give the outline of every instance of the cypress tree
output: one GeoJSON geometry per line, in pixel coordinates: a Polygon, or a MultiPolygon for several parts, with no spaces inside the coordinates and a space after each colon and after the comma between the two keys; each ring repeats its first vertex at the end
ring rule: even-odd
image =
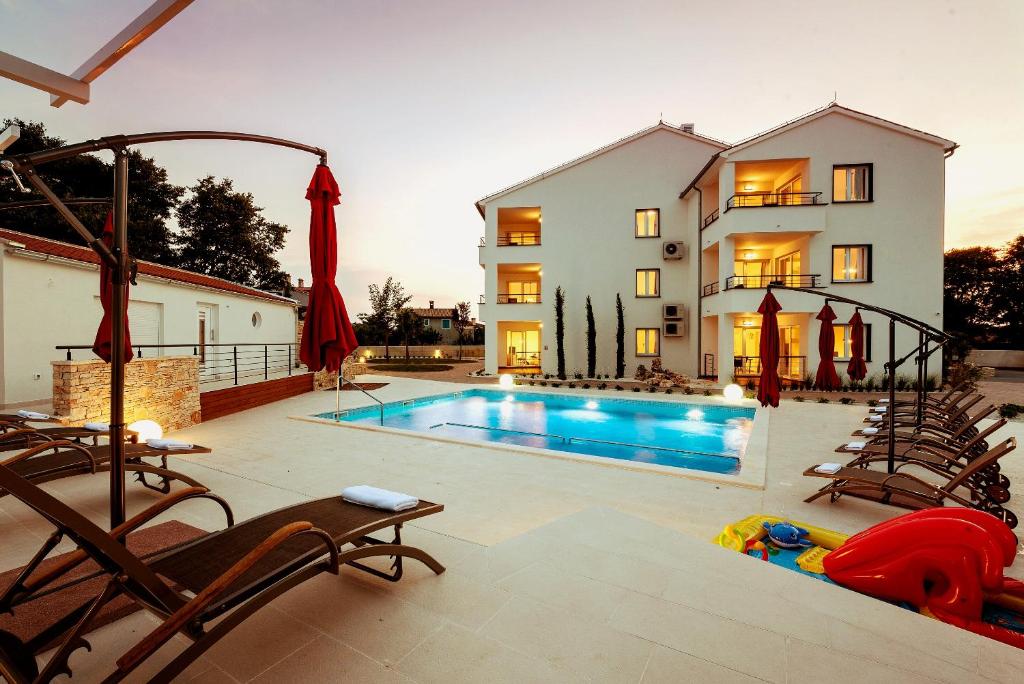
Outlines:
{"type": "Polygon", "coordinates": [[[596,373],[596,342],[597,336],[594,315],[590,296],[588,295],[586,299],[587,342],[587,377],[594,378],[596,373]]]}
{"type": "Polygon", "coordinates": [[[556,330],[557,360],[557,377],[561,380],[566,380],[564,345],[564,292],[560,286],[557,286],[555,296],[556,330]]]}
{"type": "Polygon", "coordinates": [[[620,293],[616,297],[616,315],[617,319],[616,336],[616,358],[615,377],[620,378],[624,377],[625,371],[624,346],[625,331],[624,324],[624,312],[620,293]]]}

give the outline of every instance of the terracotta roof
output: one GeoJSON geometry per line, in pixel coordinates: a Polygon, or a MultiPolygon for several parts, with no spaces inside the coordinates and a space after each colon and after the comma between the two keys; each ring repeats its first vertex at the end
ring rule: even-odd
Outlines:
{"type": "Polygon", "coordinates": [[[411,310],[418,316],[425,318],[432,318],[449,319],[453,317],[453,308],[412,308],[411,310]]]}
{"type": "MultiPolygon", "coordinates": [[[[140,260],[137,268],[140,274],[222,291],[284,303],[293,304],[295,300],[211,276],[140,260]]],[[[98,255],[89,248],[44,238],[11,230],[0,229],[0,240],[12,241],[24,245],[23,250],[98,265],[100,261],[98,255]]]]}

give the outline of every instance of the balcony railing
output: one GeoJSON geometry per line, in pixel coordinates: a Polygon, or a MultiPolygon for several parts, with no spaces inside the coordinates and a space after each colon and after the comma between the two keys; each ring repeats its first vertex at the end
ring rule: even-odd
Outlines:
{"type": "Polygon", "coordinates": [[[485,304],[485,296],[484,294],[480,294],[479,297],[478,304],[485,304]]]}
{"type": "Polygon", "coordinates": [[[756,276],[732,276],[726,279],[725,290],[736,289],[761,289],[766,288],[770,285],[778,285],[790,287],[823,287],[820,274],[794,274],[788,275],[765,274],[756,276]]]}
{"type": "Polygon", "coordinates": [[[541,298],[540,294],[519,294],[499,293],[497,296],[497,304],[537,304],[541,303],[541,298]]]}
{"type": "Polygon", "coordinates": [[[798,192],[796,193],[756,193],[734,194],[727,202],[726,211],[735,208],[798,206],[808,206],[824,204],[821,200],[821,192],[798,192]]]}
{"type": "Polygon", "coordinates": [[[483,236],[481,236],[479,242],[479,246],[481,247],[485,247],[486,245],[486,238],[483,236]]]}
{"type": "Polygon", "coordinates": [[[720,288],[719,282],[717,280],[703,286],[702,293],[702,297],[710,296],[719,292],[720,288]]]}
{"type": "Polygon", "coordinates": [[[540,352],[506,352],[506,362],[502,367],[539,367],[541,362],[540,356],[540,352]]]}
{"type": "MultiPolygon", "coordinates": [[[[805,375],[806,363],[806,356],[781,356],[779,360],[778,372],[780,377],[788,379],[803,379],[805,375]]],[[[761,373],[761,362],[758,356],[735,356],[734,360],[735,376],[740,377],[758,377],[761,373]]]]}
{"type": "Polygon", "coordinates": [[[717,207],[712,213],[705,217],[702,223],[702,230],[706,228],[719,218],[720,213],[717,207]]]}
{"type": "Polygon", "coordinates": [[[500,235],[497,238],[497,246],[501,247],[506,246],[533,246],[541,244],[541,236],[539,232],[537,233],[515,233],[500,235]]]}

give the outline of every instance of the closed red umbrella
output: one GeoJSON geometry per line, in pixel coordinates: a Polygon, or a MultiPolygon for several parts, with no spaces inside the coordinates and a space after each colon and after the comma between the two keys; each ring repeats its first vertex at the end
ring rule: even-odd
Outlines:
{"type": "Polygon", "coordinates": [[[847,373],[852,380],[857,381],[863,380],[867,374],[867,369],[865,361],[865,332],[862,318],[858,310],[854,313],[849,322],[851,338],[851,357],[847,369],[847,373]]]}
{"type": "MultiPolygon", "coordinates": [[[[100,263],[100,296],[103,313],[97,332],[92,349],[96,355],[109,364],[112,356],[112,319],[111,310],[114,287],[112,270],[101,258],[100,263]]],[[[110,249],[113,244],[113,214],[108,213],[101,238],[103,243],[110,249]]],[[[126,306],[124,320],[124,329],[125,363],[129,362],[133,357],[126,306]]],[[[128,302],[128,291],[129,285],[127,277],[124,284],[125,292],[125,301],[128,302]]]]}
{"type": "Polygon", "coordinates": [[[305,196],[311,203],[311,216],[309,240],[312,281],[301,339],[299,357],[310,371],[339,371],[343,361],[358,345],[343,299],[335,283],[338,255],[334,207],[340,203],[340,189],[328,166],[321,164],[316,167],[305,196]]]}
{"type": "Polygon", "coordinates": [[[835,368],[834,359],[834,348],[835,340],[833,322],[837,317],[827,301],[816,317],[821,323],[818,344],[819,355],[820,359],[815,380],[815,385],[819,390],[832,391],[840,389],[841,382],[835,368]]]}
{"type": "Polygon", "coordinates": [[[782,308],[770,290],[765,296],[758,310],[762,317],[760,333],[759,353],[761,368],[757,397],[762,406],[778,407],[781,389],[781,385],[778,373],[778,369],[780,354],[780,340],[777,313],[782,308]]]}

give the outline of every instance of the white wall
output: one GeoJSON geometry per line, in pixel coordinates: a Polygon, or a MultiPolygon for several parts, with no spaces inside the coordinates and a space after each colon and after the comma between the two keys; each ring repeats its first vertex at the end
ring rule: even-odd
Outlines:
{"type": "Polygon", "coordinates": [[[635,328],[662,327],[662,304],[685,303],[691,311],[687,338],[662,338],[662,359],[667,368],[693,374],[697,369],[697,348],[695,339],[697,272],[693,254],[698,254],[693,231],[678,194],[717,149],[711,145],[661,128],[643,137],[493,200],[486,207],[486,245],[481,251],[481,262],[485,264],[486,305],[480,311],[487,324],[487,371],[496,372],[501,344],[496,323],[503,320],[537,320],[543,322],[543,371],[556,372],[554,305],[555,288],[561,285],[566,295],[565,355],[567,372],[586,369],[585,296],[592,297],[598,338],[597,373],[615,373],[615,296],[621,292],[626,324],[625,358],[627,376],[634,372],[638,363],[650,364],[650,358],[635,357],[635,328]],[[542,263],[542,305],[501,305],[494,303],[498,286],[497,265],[516,262],[542,263]],[[540,206],[543,218],[540,247],[496,247],[498,208],[540,206]],[[661,298],[635,298],[635,269],[661,268],[661,298]],[[645,208],[660,208],[660,238],[634,237],[634,211],[645,208]],[[685,240],[692,253],[685,260],[667,261],[662,258],[662,243],[668,240],[685,240]]]}
{"type": "MultiPolygon", "coordinates": [[[[47,399],[51,396],[52,376],[50,361],[65,357],[54,349],[55,345],[92,345],[102,313],[98,295],[99,279],[97,266],[54,260],[44,260],[6,250],[0,260],[2,275],[2,381],[0,403],[9,404],[47,399]]],[[[197,341],[197,303],[214,304],[217,312],[216,338],[218,342],[249,342],[272,343],[295,341],[296,309],[289,304],[158,280],[140,274],[138,286],[130,289],[129,316],[132,310],[132,302],[154,302],[162,304],[162,318],[159,334],[161,344],[192,344],[197,341]],[[260,312],[262,322],[258,330],[251,325],[253,312],[260,312]]],[[[78,351],[73,358],[91,358],[91,351],[78,351]]],[[[180,349],[169,350],[168,354],[182,353],[180,349]]]]}

